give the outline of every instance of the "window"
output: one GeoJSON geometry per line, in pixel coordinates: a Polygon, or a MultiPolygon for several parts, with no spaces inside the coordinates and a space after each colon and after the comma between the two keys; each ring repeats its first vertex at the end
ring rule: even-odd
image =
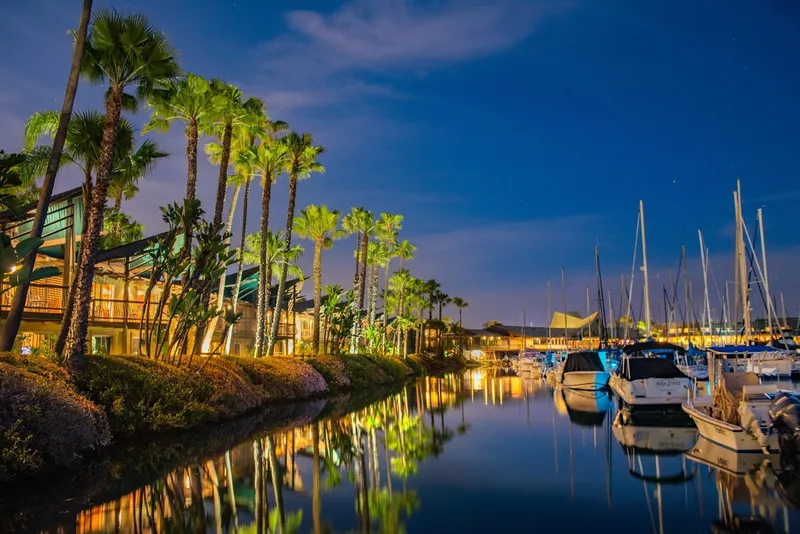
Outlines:
{"type": "Polygon", "coordinates": [[[91,347],[94,354],[106,355],[110,353],[111,336],[103,335],[105,336],[92,336],[91,347]]]}

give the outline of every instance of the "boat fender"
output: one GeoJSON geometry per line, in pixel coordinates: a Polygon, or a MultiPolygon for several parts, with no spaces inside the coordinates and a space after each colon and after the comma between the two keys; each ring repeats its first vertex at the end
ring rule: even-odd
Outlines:
{"type": "Polygon", "coordinates": [[[752,411],[748,407],[746,401],[740,401],[738,408],[742,428],[754,437],[758,442],[765,454],[769,454],[768,442],[766,437],[761,430],[758,419],[752,411]]]}

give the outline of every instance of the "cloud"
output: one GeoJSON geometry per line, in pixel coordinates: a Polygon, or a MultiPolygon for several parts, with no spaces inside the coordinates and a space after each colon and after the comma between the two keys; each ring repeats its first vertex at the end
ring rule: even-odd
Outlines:
{"type": "Polygon", "coordinates": [[[382,69],[386,67],[426,67],[485,56],[517,44],[533,31],[535,24],[545,12],[546,4],[507,0],[500,2],[453,1],[423,5],[405,0],[356,0],[329,14],[310,11],[292,11],[286,14],[286,21],[293,33],[270,43],[269,48],[280,53],[281,61],[296,62],[299,57],[318,68],[330,70],[382,69]]]}

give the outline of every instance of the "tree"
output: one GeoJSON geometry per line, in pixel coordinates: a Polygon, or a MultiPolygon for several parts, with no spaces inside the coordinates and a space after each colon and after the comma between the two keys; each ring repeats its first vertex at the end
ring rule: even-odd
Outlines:
{"type": "MultiPolygon", "coordinates": [[[[105,120],[105,116],[93,110],[74,113],[68,127],[65,147],[62,153],[62,164],[67,163],[77,165],[84,174],[83,191],[84,216],[81,230],[81,242],[84,242],[87,228],[86,219],[86,211],[91,202],[93,183],[93,173],[99,167],[105,120]]],[[[34,168],[44,168],[51,149],[46,145],[34,146],[43,137],[53,137],[57,131],[59,115],[55,110],[47,110],[33,114],[26,123],[25,132],[25,147],[30,151],[31,159],[38,160],[30,165],[34,168]]],[[[77,285],[81,264],[77,263],[73,272],[71,285],[54,349],[55,354],[61,355],[64,347],[71,322],[77,285]]],[[[134,149],[133,128],[127,120],[120,118],[114,146],[115,166],[118,166],[119,157],[130,154],[134,149]]]]}
{"type": "Polygon", "coordinates": [[[151,130],[168,131],[171,122],[178,121],[186,123],[185,133],[187,140],[187,180],[186,199],[196,199],[197,162],[198,138],[205,123],[215,111],[215,99],[208,81],[204,78],[187,72],[186,77],[176,80],[169,80],[161,87],[156,88],[150,96],[149,105],[152,110],[151,118],[142,130],[143,135],[151,130]]]}
{"type": "Polygon", "coordinates": [[[462,328],[462,312],[464,308],[468,308],[470,304],[460,297],[453,297],[451,301],[459,310],[459,319],[458,326],[462,328]]]}
{"type": "MultiPolygon", "coordinates": [[[[57,130],[40,194],[29,237],[34,240],[30,243],[38,243],[37,239],[41,238],[57,173],[60,165],[62,151],[66,141],[67,133],[76,95],[84,50],[92,8],[93,0],[83,0],[78,29],[74,36],[75,40],[72,62],[57,130]]],[[[11,351],[20,326],[29,288],[29,281],[33,274],[38,248],[38,244],[24,259],[22,267],[21,282],[15,292],[0,338],[0,351],[11,351]]]]}
{"type": "MultiPolygon", "coordinates": [[[[286,145],[275,139],[270,135],[265,135],[256,146],[250,147],[242,156],[248,163],[253,172],[261,176],[262,191],[260,228],[260,241],[262,245],[260,252],[260,259],[257,263],[260,267],[257,306],[257,324],[255,346],[255,356],[260,357],[263,353],[266,340],[268,298],[271,279],[271,272],[267,270],[267,249],[269,229],[269,221],[272,185],[280,174],[284,171],[288,162],[289,154],[286,145]]],[[[283,122],[269,125],[275,133],[285,126],[283,122]]]]}
{"type": "Polygon", "coordinates": [[[114,206],[116,210],[120,210],[123,198],[128,201],[139,192],[138,182],[152,172],[158,160],[170,155],[160,151],[155,142],[146,139],[133,153],[118,153],[109,188],[109,194],[115,201],[114,206]]]}
{"type": "Polygon", "coordinates": [[[452,302],[452,301],[448,294],[444,293],[437,289],[433,294],[433,299],[434,303],[438,306],[438,321],[442,321],[443,308],[452,302]]]}
{"type": "Polygon", "coordinates": [[[342,238],[347,233],[339,229],[340,212],[336,211],[331,211],[325,206],[310,205],[302,210],[300,216],[294,220],[294,231],[302,238],[314,241],[313,279],[314,285],[314,301],[312,349],[315,354],[319,353],[320,330],[320,312],[322,281],[322,250],[331,248],[334,240],[342,238]]]}
{"type": "Polygon", "coordinates": [[[397,232],[402,229],[403,216],[398,214],[381,213],[376,223],[375,230],[378,240],[386,247],[388,256],[385,267],[384,278],[384,294],[383,303],[384,311],[382,325],[384,333],[384,342],[387,324],[388,310],[386,299],[389,288],[389,279],[391,258],[395,253],[397,242],[397,232]]]}
{"type": "MultiPolygon", "coordinates": [[[[287,211],[285,250],[290,250],[296,197],[297,183],[299,179],[309,178],[312,173],[322,173],[326,169],[316,160],[325,150],[320,146],[316,146],[311,135],[307,133],[301,134],[292,132],[280,140],[285,145],[288,152],[286,169],[289,176],[289,197],[287,211]]],[[[283,266],[280,276],[275,310],[272,321],[267,350],[267,355],[272,355],[277,338],[282,303],[285,297],[286,287],[287,267],[283,266]]]]}
{"type": "Polygon", "coordinates": [[[425,282],[426,292],[428,293],[429,301],[429,315],[428,319],[433,321],[433,310],[436,303],[436,293],[441,287],[440,283],[434,279],[430,279],[425,282]]]}
{"type": "Polygon", "coordinates": [[[375,223],[373,214],[369,211],[362,207],[354,207],[349,214],[344,217],[342,224],[343,228],[347,233],[356,235],[356,243],[354,253],[355,264],[354,283],[354,289],[357,293],[357,301],[359,309],[363,308],[366,285],[366,272],[368,260],[368,246],[369,240],[374,231],[375,223]]]}
{"type": "MultiPolygon", "coordinates": [[[[260,322],[265,324],[268,316],[270,287],[273,274],[286,265],[289,273],[294,277],[303,277],[303,271],[295,264],[305,251],[301,245],[293,245],[288,252],[284,249],[285,239],[282,231],[272,232],[267,230],[266,239],[262,239],[261,232],[246,236],[243,261],[246,265],[259,265],[259,292],[262,288],[261,272],[265,272],[263,286],[264,290],[263,303],[263,315],[257,315],[260,322]]],[[[254,356],[258,357],[262,355],[263,350],[254,352],[254,356]]]]}
{"type": "Polygon", "coordinates": [[[106,250],[143,239],[144,226],[132,219],[126,214],[120,211],[116,208],[109,209],[104,219],[104,233],[101,237],[101,249],[106,250]]]}
{"type": "Polygon", "coordinates": [[[177,75],[178,69],[174,52],[163,33],[152,27],[146,17],[139,15],[124,16],[113,10],[104,10],[96,14],[87,36],[81,69],[81,73],[92,82],[107,85],[105,118],[98,170],[86,221],[86,233],[81,248],[75,293],[75,301],[65,351],[65,361],[69,370],[74,373],[82,368],[89,317],[91,288],[94,274],[94,259],[97,252],[114,160],[114,150],[123,104],[134,110],[139,99],[148,95],[154,87],[177,75]],[[138,99],[126,94],[125,89],[136,86],[138,99]]]}

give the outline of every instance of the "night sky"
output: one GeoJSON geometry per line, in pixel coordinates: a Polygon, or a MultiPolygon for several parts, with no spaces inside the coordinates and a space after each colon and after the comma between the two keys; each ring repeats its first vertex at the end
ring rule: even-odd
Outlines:
{"type": "MultiPolygon", "coordinates": [[[[172,39],[184,70],[238,84],[246,94],[265,98],[271,118],[288,121],[295,130],[311,132],[324,148],[327,172],[299,185],[298,208],[314,202],[345,211],[354,205],[406,215],[402,236],[418,246],[417,258],[407,265],[418,278],[438,278],[447,294],[466,298],[465,327],[493,320],[518,324],[524,306],[530,323],[547,321],[547,280],[553,280],[553,309],[561,309],[560,266],[566,267],[569,310],[585,310],[585,286],[595,292],[594,246],[599,245],[604,283],[618,308],[621,273],[630,276],[639,199],[644,199],[654,315],[663,315],[662,288],[678,265],[681,245],[686,245],[695,298],[699,304],[702,290],[697,230],[701,228],[711,253],[711,305],[717,314],[725,280],[733,280],[733,192],[737,176],[742,178],[745,217],[752,233],[758,206],[765,212],[771,290],[785,293],[788,314],[796,315],[800,300],[796,271],[800,253],[797,231],[800,106],[800,9],[794,1],[698,0],[689,1],[379,0],[275,0],[271,1],[95,0],[95,8],[112,5],[122,12],[141,11],[172,39]]],[[[80,0],[31,0],[5,3],[0,21],[0,149],[19,150],[24,121],[33,111],[60,107],[72,52],[68,30],[77,27],[80,0]]],[[[150,136],[172,155],[141,186],[140,197],[122,206],[154,234],[162,229],[158,207],[183,197],[186,177],[185,142],[181,126],[150,136]]],[[[352,240],[339,242],[324,256],[325,282],[352,283],[352,240]]],[[[199,197],[211,208],[218,172],[200,154],[199,197]]],[[[82,83],[75,109],[102,108],[101,89],[82,83]]],[[[286,178],[273,189],[273,225],[284,225],[286,178]]],[[[75,170],[64,169],[55,190],[62,191],[80,183],[75,170]]],[[[254,230],[259,213],[252,209],[249,224],[254,230]]],[[[141,125],[147,118],[146,111],[131,119],[141,125]]],[[[756,297],[754,316],[764,305],[756,297]]],[[[310,246],[302,265],[310,265],[310,246]]]]}

